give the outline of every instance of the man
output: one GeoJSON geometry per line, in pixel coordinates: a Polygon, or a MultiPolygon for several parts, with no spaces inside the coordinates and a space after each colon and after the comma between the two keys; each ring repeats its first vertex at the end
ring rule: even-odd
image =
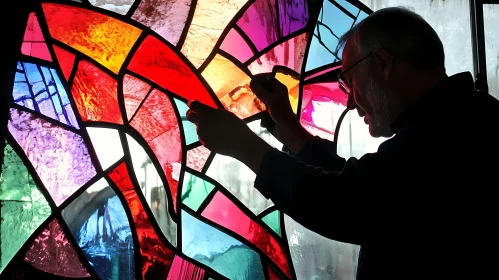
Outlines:
{"type": "Polygon", "coordinates": [[[265,74],[255,77],[251,86],[256,95],[263,101],[276,124],[273,133],[289,148],[291,155],[274,149],[250,131],[242,121],[227,111],[213,109],[196,102],[191,102],[188,119],[197,124],[199,138],[205,146],[215,152],[231,156],[243,162],[256,173],[255,187],[281,210],[306,227],[328,238],[361,245],[357,275],[357,279],[483,279],[479,276],[492,271],[495,251],[495,198],[492,194],[494,175],[499,172],[499,138],[497,134],[499,115],[499,101],[486,94],[475,91],[471,73],[461,73],[448,77],[445,71],[443,46],[433,28],[419,15],[401,8],[387,8],[375,12],[358,24],[341,38],[340,43],[344,47],[342,55],[342,72],[339,77],[340,86],[350,98],[349,102],[369,126],[370,134],[375,137],[393,137],[381,144],[377,152],[346,160],[337,156],[327,141],[311,136],[300,124],[290,107],[285,86],[265,74]]]}

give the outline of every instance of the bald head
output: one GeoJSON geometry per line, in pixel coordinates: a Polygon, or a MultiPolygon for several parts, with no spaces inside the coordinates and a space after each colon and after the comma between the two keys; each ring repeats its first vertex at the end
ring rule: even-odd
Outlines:
{"type": "Polygon", "coordinates": [[[361,54],[365,54],[378,48],[383,48],[387,50],[395,56],[405,61],[415,68],[421,70],[438,68],[445,69],[445,58],[443,46],[441,41],[434,29],[419,15],[407,9],[398,7],[391,7],[378,10],[359,23],[342,36],[338,45],[338,49],[343,48],[346,44],[353,45],[356,50],[361,54]]]}

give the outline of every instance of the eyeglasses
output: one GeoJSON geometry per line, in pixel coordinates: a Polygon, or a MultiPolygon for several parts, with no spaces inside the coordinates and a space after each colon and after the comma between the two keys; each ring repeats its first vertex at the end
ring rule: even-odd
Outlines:
{"type": "Polygon", "coordinates": [[[364,60],[368,58],[372,55],[373,55],[373,52],[370,52],[370,53],[355,63],[350,66],[339,74],[338,77],[338,82],[341,90],[347,94],[350,94],[351,92],[351,87],[347,81],[344,77],[344,74],[358,64],[364,60]]]}

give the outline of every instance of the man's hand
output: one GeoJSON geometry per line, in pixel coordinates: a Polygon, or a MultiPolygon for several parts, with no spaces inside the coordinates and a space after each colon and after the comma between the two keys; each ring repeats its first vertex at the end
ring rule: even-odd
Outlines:
{"type": "Polygon", "coordinates": [[[275,125],[269,125],[264,118],[262,119],[261,126],[266,128],[281,142],[290,149],[293,154],[297,154],[307,142],[309,140],[313,138],[301,125],[298,118],[293,111],[289,99],[287,87],[275,78],[269,73],[256,74],[250,83],[250,87],[255,94],[266,106],[267,110],[275,125]]]}
{"type": "Polygon", "coordinates": [[[251,170],[257,174],[259,170],[260,164],[265,154],[273,148],[251,131],[244,121],[240,119],[231,112],[221,109],[215,109],[196,101],[188,102],[189,109],[187,112],[187,119],[195,124],[197,128],[198,137],[202,144],[213,152],[236,158],[248,166],[251,170]]]}

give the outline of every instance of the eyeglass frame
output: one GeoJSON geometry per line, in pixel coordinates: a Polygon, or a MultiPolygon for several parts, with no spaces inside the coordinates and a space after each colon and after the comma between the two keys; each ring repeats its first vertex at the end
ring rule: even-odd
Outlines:
{"type": "Polygon", "coordinates": [[[374,54],[374,51],[371,51],[368,55],[364,56],[364,57],[348,67],[343,71],[339,74],[337,79],[338,81],[339,87],[342,91],[348,95],[351,93],[351,86],[346,81],[344,77],[344,74],[348,71],[352,69],[352,68],[360,63],[374,54]]]}

